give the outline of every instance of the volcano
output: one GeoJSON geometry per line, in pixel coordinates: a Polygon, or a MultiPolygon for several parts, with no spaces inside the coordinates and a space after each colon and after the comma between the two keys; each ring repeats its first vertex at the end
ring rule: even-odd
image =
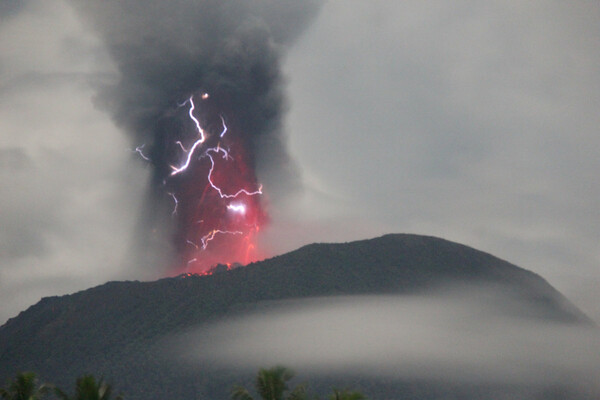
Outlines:
{"type": "MultiPolygon", "coordinates": [[[[595,324],[540,276],[488,254],[463,245],[434,237],[404,234],[392,234],[373,239],[339,244],[311,244],[292,252],[246,266],[202,276],[189,274],[150,282],[113,282],[69,295],[45,298],[0,327],[0,380],[5,381],[19,371],[36,371],[42,380],[52,382],[62,387],[70,387],[77,376],[90,372],[103,377],[128,399],[167,398],[227,398],[232,384],[247,382],[253,375],[210,364],[195,365],[193,369],[165,355],[165,339],[240,312],[249,307],[255,310],[266,304],[292,299],[301,302],[312,298],[366,295],[401,295],[430,292],[449,284],[470,287],[485,285],[495,287],[511,299],[510,311],[523,319],[567,326],[591,326],[595,324]]],[[[507,392],[507,385],[478,386],[447,382],[435,382],[388,379],[383,383],[374,379],[338,376],[337,384],[360,388],[372,398],[391,398],[434,399],[442,394],[467,399],[507,392]]],[[[547,388],[529,388],[541,399],[547,388]]],[[[330,382],[317,382],[315,387],[327,387],[330,382]]]]}

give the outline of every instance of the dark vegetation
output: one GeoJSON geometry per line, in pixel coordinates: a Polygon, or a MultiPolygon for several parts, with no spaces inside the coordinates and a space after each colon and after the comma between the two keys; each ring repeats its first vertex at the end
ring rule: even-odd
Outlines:
{"type": "MultiPolygon", "coordinates": [[[[61,389],[51,384],[46,383],[40,384],[35,373],[31,372],[19,372],[4,388],[0,388],[0,397],[5,400],[38,400],[49,397],[61,400],[112,400],[112,389],[110,385],[106,383],[101,379],[97,381],[95,377],[91,375],[87,375],[77,378],[73,395],[69,395],[61,389]]],[[[121,400],[121,396],[117,396],[114,400],[121,400]]]]}
{"type": "MultiPolygon", "coordinates": [[[[51,384],[46,383],[40,384],[36,374],[32,372],[19,372],[12,380],[8,382],[5,388],[0,388],[0,397],[5,400],[39,400],[49,397],[61,400],[112,400],[112,387],[102,379],[98,380],[92,375],[87,375],[77,378],[73,395],[69,395],[61,389],[51,384]]],[[[294,371],[282,366],[276,366],[268,369],[260,368],[255,379],[255,389],[261,400],[308,400],[313,399],[318,400],[318,397],[309,396],[307,384],[296,385],[291,391],[287,383],[294,377],[294,371]]],[[[341,390],[333,389],[333,393],[327,399],[332,400],[365,400],[366,398],[362,393],[350,390],[341,390]]],[[[234,385],[231,394],[231,400],[255,400],[247,389],[238,385],[234,385]]],[[[114,400],[123,400],[119,394],[114,400]]]]}
{"type": "MultiPolygon", "coordinates": [[[[318,397],[314,397],[309,394],[307,384],[303,383],[296,386],[292,389],[288,386],[288,381],[292,379],[294,375],[293,371],[283,366],[277,366],[267,369],[263,368],[259,370],[255,380],[254,387],[259,397],[255,398],[251,395],[249,390],[242,386],[236,384],[233,388],[231,396],[231,400],[254,400],[259,398],[262,400],[301,400],[318,399],[318,397]]],[[[357,391],[333,389],[333,393],[328,398],[328,400],[365,400],[366,398],[363,394],[357,391]]]]}
{"type": "MultiPolygon", "coordinates": [[[[71,295],[45,298],[0,327],[0,382],[10,378],[18,371],[35,371],[63,388],[82,373],[103,376],[120,388],[127,399],[168,398],[200,398],[223,399],[229,396],[227,382],[251,382],[251,377],[205,364],[195,371],[185,371],[181,365],[163,358],[158,348],[165,337],[235,312],[245,306],[266,301],[340,295],[410,293],[453,282],[464,284],[486,283],[500,287],[521,303],[515,312],[525,313],[527,317],[562,321],[566,323],[592,323],[557,291],[539,276],[495,257],[468,247],[433,237],[400,234],[344,244],[312,244],[286,254],[230,271],[210,275],[169,278],[153,282],[112,282],[71,295]]],[[[339,387],[351,386],[377,397],[396,398],[402,393],[409,399],[433,399],[449,390],[466,399],[472,388],[412,384],[399,386],[394,382],[377,382],[357,377],[348,377],[339,381],[339,387]]]]}

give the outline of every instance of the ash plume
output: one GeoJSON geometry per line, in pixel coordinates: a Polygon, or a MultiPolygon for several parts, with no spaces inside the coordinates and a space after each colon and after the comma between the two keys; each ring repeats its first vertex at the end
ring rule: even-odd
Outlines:
{"type": "MultiPolygon", "coordinates": [[[[287,155],[281,121],[285,106],[281,61],[286,49],[298,37],[318,11],[319,3],[313,0],[155,0],[151,1],[129,0],[117,2],[96,0],[88,2],[71,2],[85,21],[92,25],[104,42],[120,73],[117,81],[99,88],[97,101],[131,137],[131,144],[153,168],[146,204],[142,213],[138,235],[145,253],[151,248],[156,252],[174,251],[180,265],[196,260],[193,253],[205,243],[206,238],[222,230],[216,226],[229,218],[211,201],[219,199],[212,194],[206,195],[206,185],[197,183],[210,172],[206,152],[193,158],[204,166],[191,168],[190,176],[171,178],[173,166],[185,146],[176,141],[191,140],[190,103],[192,97],[198,104],[203,93],[208,94],[207,101],[193,110],[209,130],[220,130],[227,124],[228,134],[236,140],[229,145],[238,148],[241,165],[238,169],[244,177],[246,186],[258,187],[258,179],[267,186],[270,199],[276,198],[297,186],[298,181],[293,163],[287,155]],[[207,218],[213,218],[215,225],[199,233],[195,224],[203,224],[207,218]],[[184,197],[176,218],[172,218],[174,203],[179,200],[175,195],[184,197]]],[[[215,242],[213,256],[200,267],[204,270],[209,263],[221,261],[223,254],[231,254],[232,240],[241,240],[234,237],[215,242]]],[[[268,218],[259,201],[254,199],[251,219],[256,227],[267,222],[268,218]]],[[[209,143],[219,152],[224,145],[214,140],[209,143]]],[[[232,181],[229,176],[220,177],[215,174],[214,178],[226,182],[232,181]]],[[[242,261],[233,259],[235,255],[222,261],[242,261]]],[[[213,168],[216,161],[210,158],[213,168]]]]}

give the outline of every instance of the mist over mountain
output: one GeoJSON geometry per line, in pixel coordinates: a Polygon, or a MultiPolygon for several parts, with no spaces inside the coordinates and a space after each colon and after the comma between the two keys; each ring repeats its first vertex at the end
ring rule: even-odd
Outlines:
{"type": "Polygon", "coordinates": [[[438,238],[398,233],[373,239],[341,244],[313,244],[261,262],[207,276],[183,276],[150,282],[112,282],[70,295],[45,298],[0,327],[0,380],[4,381],[20,370],[34,370],[44,379],[66,387],[82,373],[102,375],[129,399],[156,398],[227,398],[232,384],[249,382],[261,363],[283,362],[307,375],[317,391],[327,391],[333,384],[361,389],[371,398],[435,399],[440,398],[593,398],[600,390],[590,377],[600,370],[596,362],[585,354],[594,354],[597,326],[540,276],[483,252],[438,238]]]}

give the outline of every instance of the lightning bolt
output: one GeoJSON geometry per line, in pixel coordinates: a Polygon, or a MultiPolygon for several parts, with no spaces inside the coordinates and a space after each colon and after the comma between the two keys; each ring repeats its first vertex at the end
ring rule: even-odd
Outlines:
{"type": "Polygon", "coordinates": [[[262,185],[259,185],[259,188],[255,191],[249,191],[245,189],[239,189],[236,193],[232,194],[227,194],[223,193],[222,189],[215,185],[212,179],[212,175],[215,165],[213,157],[210,154],[211,151],[217,152],[222,151],[228,154],[224,149],[218,147],[216,148],[212,148],[207,150],[205,154],[209,159],[211,163],[211,166],[209,170],[208,177],[208,181],[211,186],[218,192],[221,198],[235,198],[243,193],[249,196],[252,196],[262,194],[262,185]]]}
{"type": "Polygon", "coordinates": [[[220,115],[220,118],[222,122],[223,128],[223,130],[220,135],[221,139],[224,136],[228,129],[224,119],[222,115],[220,115]]]}
{"type": "Polygon", "coordinates": [[[201,238],[202,246],[202,250],[206,249],[207,246],[209,241],[213,240],[216,234],[228,234],[239,235],[243,235],[243,232],[239,231],[226,231],[214,229],[206,235],[205,236],[201,238]]]}
{"type": "Polygon", "coordinates": [[[139,145],[141,146],[136,147],[134,151],[140,155],[143,159],[147,161],[151,161],[151,159],[146,156],[143,152],[143,147],[144,149],[145,144],[139,145]]]}
{"type": "Polygon", "coordinates": [[[197,249],[199,248],[199,246],[193,242],[189,240],[186,240],[186,244],[187,243],[191,245],[197,249]]]}
{"type": "Polygon", "coordinates": [[[175,144],[179,145],[182,150],[186,153],[187,153],[190,151],[184,147],[181,141],[176,141],[175,144]]]}
{"type": "Polygon", "coordinates": [[[167,194],[171,196],[174,202],[174,207],[172,213],[172,215],[175,215],[177,212],[177,210],[179,202],[177,198],[174,193],[168,192],[167,194]]]}
{"type": "Polygon", "coordinates": [[[246,206],[243,204],[236,204],[230,203],[232,204],[227,205],[227,209],[237,213],[244,214],[245,214],[246,210],[246,206]]]}
{"type": "MultiPolygon", "coordinates": [[[[169,178],[184,173],[193,161],[205,157],[209,159],[210,167],[206,177],[208,184],[204,190],[215,190],[219,195],[221,199],[234,199],[241,195],[254,196],[262,194],[262,185],[259,185],[257,190],[251,190],[243,188],[234,193],[227,193],[213,181],[213,174],[218,167],[215,162],[215,157],[222,156],[223,162],[234,161],[228,147],[222,147],[221,142],[217,141],[216,147],[201,149],[211,135],[202,126],[199,120],[194,114],[196,108],[194,94],[177,106],[182,107],[189,105],[187,113],[195,128],[197,136],[192,145],[186,145],[180,139],[174,142],[185,155],[180,164],[170,165],[172,169],[169,178]]],[[[229,226],[217,226],[200,238],[200,241],[186,239],[185,242],[197,250],[194,252],[206,250],[209,244],[218,235],[250,235],[250,232],[244,232],[240,230],[228,230],[229,226]]],[[[247,205],[239,202],[235,202],[223,205],[229,211],[245,215],[247,211],[247,205]]],[[[219,115],[222,125],[222,129],[217,140],[223,139],[229,130],[224,115],[219,115]]],[[[174,201],[173,215],[177,215],[179,201],[174,192],[166,192],[174,201]]],[[[143,145],[135,149],[145,160],[151,161],[142,153],[143,145]]],[[[209,93],[203,93],[199,95],[201,101],[209,98],[209,93]]],[[[198,261],[198,257],[193,257],[187,261],[188,265],[198,261]]],[[[247,251],[248,253],[253,245],[249,244],[247,251]]],[[[202,220],[195,223],[204,222],[202,220]]]]}
{"type": "MultiPolygon", "coordinates": [[[[179,174],[187,169],[190,163],[195,150],[199,146],[206,141],[206,136],[204,131],[199,121],[193,114],[195,107],[192,95],[190,98],[180,106],[186,105],[189,101],[190,105],[188,114],[193,121],[196,127],[196,129],[199,135],[199,139],[195,141],[191,148],[187,152],[188,155],[184,164],[179,167],[170,166],[173,170],[171,176],[179,174]]],[[[180,141],[177,142],[184,151],[186,150],[180,141]]],[[[206,93],[201,96],[204,100],[204,95],[209,96],[206,93]]]]}

